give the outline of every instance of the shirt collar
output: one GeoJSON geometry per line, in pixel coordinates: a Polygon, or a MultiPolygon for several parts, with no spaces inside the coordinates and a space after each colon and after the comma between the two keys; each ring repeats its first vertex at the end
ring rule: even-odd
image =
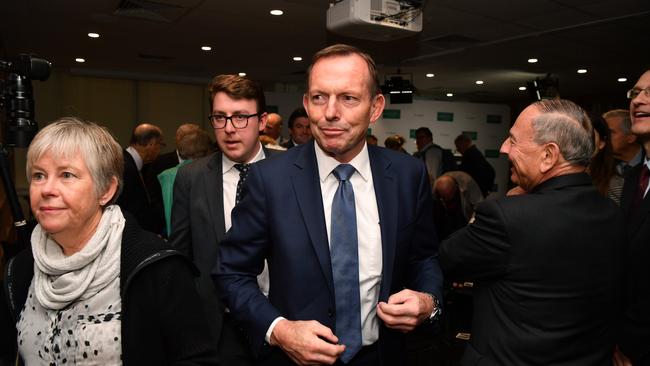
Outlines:
{"type": "MultiPolygon", "coordinates": [[[[222,173],[224,174],[233,169],[234,165],[239,163],[233,161],[226,156],[226,155],[222,153],[222,173]]],[[[265,157],[264,150],[261,145],[260,143],[259,145],[259,149],[257,154],[249,161],[246,163],[254,163],[258,161],[263,160],[265,157]]]]}
{"type": "Polygon", "coordinates": [[[131,146],[130,146],[126,148],[126,150],[132,157],[133,158],[136,165],[138,171],[141,171],[143,166],[143,161],[136,149],[131,146]]]}
{"type": "MultiPolygon", "coordinates": [[[[318,143],[314,142],[320,181],[323,183],[336,167],[341,164],[335,159],[324,152],[318,143]]],[[[352,165],[366,183],[372,173],[371,171],[367,144],[364,142],[363,148],[348,164],[352,165]]]]}

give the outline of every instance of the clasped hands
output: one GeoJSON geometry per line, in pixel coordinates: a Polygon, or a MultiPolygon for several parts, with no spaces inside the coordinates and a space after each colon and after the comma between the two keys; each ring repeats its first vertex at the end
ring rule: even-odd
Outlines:
{"type": "MultiPolygon", "coordinates": [[[[270,338],[271,345],[279,346],[293,361],[300,365],[333,364],[345,349],[345,345],[339,344],[339,340],[331,329],[314,320],[308,321],[293,321],[282,319],[275,326],[270,338]]],[[[387,302],[380,302],[377,306],[377,314],[387,327],[404,332],[408,332],[412,330],[423,321],[428,319],[434,308],[433,299],[427,294],[406,289],[390,296],[387,302]]]]}

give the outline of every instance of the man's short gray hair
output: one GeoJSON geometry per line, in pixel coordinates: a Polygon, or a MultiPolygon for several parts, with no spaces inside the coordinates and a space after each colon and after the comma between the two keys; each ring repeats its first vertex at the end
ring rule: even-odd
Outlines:
{"type": "Polygon", "coordinates": [[[53,122],[38,132],[28,149],[26,166],[27,180],[31,183],[31,173],[33,165],[44,155],[48,153],[54,158],[73,158],[77,153],[83,158],[92,178],[95,192],[98,197],[105,193],[110,185],[113,177],[117,178],[118,184],[117,191],[107,204],[114,203],[121,191],[123,184],[123,173],[124,165],[122,149],[107,129],[95,123],[84,121],[74,117],[65,117],[53,122]]]}
{"type": "Polygon", "coordinates": [[[541,114],[533,119],[532,123],[534,130],[534,142],[538,144],[543,144],[552,142],[557,144],[563,157],[569,164],[574,165],[585,166],[589,165],[594,149],[594,141],[592,124],[586,112],[580,107],[571,101],[562,99],[544,99],[533,104],[541,114]]]}
{"type": "Polygon", "coordinates": [[[603,114],[602,117],[605,119],[618,117],[622,118],[621,128],[623,133],[627,135],[631,133],[631,120],[630,111],[625,109],[614,109],[616,110],[611,110],[603,114]]]}

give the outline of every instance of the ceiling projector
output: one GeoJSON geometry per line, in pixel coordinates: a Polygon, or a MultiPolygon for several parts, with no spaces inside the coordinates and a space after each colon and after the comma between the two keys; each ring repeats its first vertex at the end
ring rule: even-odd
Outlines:
{"type": "Polygon", "coordinates": [[[327,12],[327,29],[334,33],[345,36],[376,41],[387,41],[407,37],[422,31],[422,6],[421,1],[367,0],[344,0],[331,4],[327,12]]]}

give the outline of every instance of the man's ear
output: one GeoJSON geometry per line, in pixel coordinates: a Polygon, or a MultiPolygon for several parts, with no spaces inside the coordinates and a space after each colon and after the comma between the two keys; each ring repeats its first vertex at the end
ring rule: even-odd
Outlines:
{"type": "Polygon", "coordinates": [[[259,118],[258,131],[261,132],[265,129],[267,121],[267,116],[268,116],[267,112],[263,112],[260,116],[259,118]]]}
{"type": "Polygon", "coordinates": [[[561,158],[561,154],[559,146],[555,143],[551,142],[545,144],[541,153],[542,157],[540,164],[540,172],[545,173],[552,169],[558,163],[561,158]]]}
{"type": "Polygon", "coordinates": [[[371,110],[370,123],[374,123],[382,114],[385,106],[385,98],[383,94],[379,93],[373,99],[371,106],[371,110]]]}
{"type": "Polygon", "coordinates": [[[637,142],[637,135],[636,135],[632,133],[628,133],[625,137],[625,141],[629,144],[633,144],[637,142]]]}

